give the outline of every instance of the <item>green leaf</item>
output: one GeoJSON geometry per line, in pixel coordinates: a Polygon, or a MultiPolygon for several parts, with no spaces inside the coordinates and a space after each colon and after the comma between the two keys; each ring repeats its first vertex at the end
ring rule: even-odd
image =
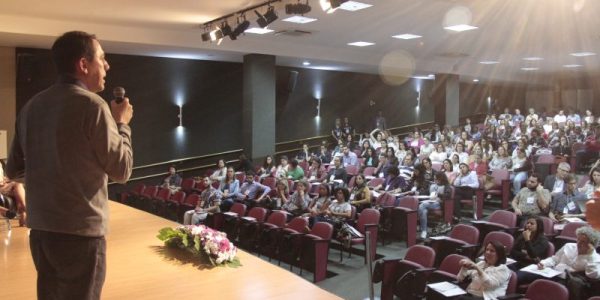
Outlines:
{"type": "Polygon", "coordinates": [[[199,254],[201,250],[201,240],[199,236],[195,236],[194,239],[194,248],[199,254]]]}
{"type": "Polygon", "coordinates": [[[177,231],[172,228],[168,227],[166,227],[159,230],[159,235],[156,237],[162,241],[165,241],[171,239],[172,237],[177,235],[177,231]]]}
{"type": "Polygon", "coordinates": [[[241,263],[241,262],[237,256],[230,262],[228,262],[225,264],[229,267],[233,268],[237,268],[243,266],[241,263]]]}

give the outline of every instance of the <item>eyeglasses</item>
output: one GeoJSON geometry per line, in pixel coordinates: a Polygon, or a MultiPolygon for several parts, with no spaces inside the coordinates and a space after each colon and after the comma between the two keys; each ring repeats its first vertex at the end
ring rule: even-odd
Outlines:
{"type": "Polygon", "coordinates": [[[560,168],[557,170],[564,172],[569,172],[569,170],[564,169],[560,168]]]}

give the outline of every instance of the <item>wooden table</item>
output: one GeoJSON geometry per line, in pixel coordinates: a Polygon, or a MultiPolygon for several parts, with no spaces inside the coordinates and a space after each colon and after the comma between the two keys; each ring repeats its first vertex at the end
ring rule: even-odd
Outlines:
{"type": "MultiPolygon", "coordinates": [[[[243,266],[238,268],[220,267],[208,269],[174,258],[162,246],[162,242],[156,238],[159,229],[168,226],[178,226],[176,223],[118,203],[110,201],[110,231],[107,236],[107,276],[102,295],[102,299],[190,299],[198,297],[200,299],[341,299],[294,274],[240,250],[238,255],[243,266]]],[[[30,254],[27,228],[14,227],[9,234],[3,224],[0,231],[0,299],[36,299],[36,273],[30,254]]]]}

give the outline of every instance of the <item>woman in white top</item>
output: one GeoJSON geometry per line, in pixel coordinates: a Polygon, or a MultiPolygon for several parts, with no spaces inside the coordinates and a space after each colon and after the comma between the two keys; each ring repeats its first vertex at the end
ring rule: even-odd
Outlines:
{"type": "Polygon", "coordinates": [[[457,154],[459,158],[459,162],[462,163],[467,163],[468,161],[468,157],[469,157],[468,153],[464,151],[464,146],[462,143],[458,143],[455,147],[455,152],[451,155],[457,154]]]}
{"type": "Polygon", "coordinates": [[[446,153],[444,148],[442,144],[439,143],[435,145],[436,150],[429,155],[429,157],[433,163],[441,163],[446,159],[448,158],[448,154],[446,153]]]}
{"type": "Polygon", "coordinates": [[[397,151],[395,153],[397,158],[399,162],[402,162],[407,154],[406,145],[404,142],[399,142],[397,151]]]}
{"type": "MultiPolygon", "coordinates": [[[[587,196],[587,200],[593,198],[593,193],[598,190],[600,190],[600,166],[595,165],[591,170],[589,173],[589,181],[579,190],[587,196]]],[[[586,212],[583,209],[582,212],[586,212]]],[[[582,207],[585,209],[585,206],[582,207]]]]}
{"type": "Polygon", "coordinates": [[[423,143],[420,147],[419,155],[428,156],[432,153],[434,152],[435,148],[433,144],[431,144],[428,138],[423,138],[423,143]]]}
{"type": "Polygon", "coordinates": [[[458,275],[458,280],[462,282],[465,278],[470,277],[471,281],[466,290],[469,294],[458,299],[475,299],[494,300],[502,296],[506,295],[506,290],[511,276],[511,272],[506,265],[506,255],[504,245],[496,241],[490,241],[485,247],[484,260],[476,263],[468,259],[464,259],[459,262],[461,268],[458,275]]]}
{"type": "Polygon", "coordinates": [[[223,159],[219,159],[216,165],[217,168],[210,177],[211,181],[215,181],[222,182],[225,177],[227,173],[227,168],[223,159]]]}
{"type": "Polygon", "coordinates": [[[287,156],[283,155],[280,159],[280,164],[277,168],[275,172],[275,177],[278,178],[285,178],[287,173],[289,169],[287,156]]]}
{"type": "Polygon", "coordinates": [[[591,111],[590,110],[586,110],[586,116],[584,117],[584,121],[588,123],[589,124],[593,124],[595,120],[594,116],[593,116],[591,111]]]}

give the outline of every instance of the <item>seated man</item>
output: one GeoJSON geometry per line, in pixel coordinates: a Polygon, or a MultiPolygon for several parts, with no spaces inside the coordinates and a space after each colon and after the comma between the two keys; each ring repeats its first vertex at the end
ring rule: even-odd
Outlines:
{"type": "Polygon", "coordinates": [[[342,148],[342,155],[343,165],[344,167],[351,166],[349,165],[359,167],[358,159],[356,154],[350,150],[348,146],[344,145],[342,148]]]}
{"type": "Polygon", "coordinates": [[[555,175],[548,175],[544,181],[544,188],[550,191],[553,197],[559,194],[562,194],[566,189],[565,178],[569,173],[571,169],[569,164],[565,162],[562,162],[558,164],[557,170],[555,175]]]}
{"type": "Polygon", "coordinates": [[[543,188],[539,181],[539,175],[535,173],[530,175],[526,182],[526,186],[521,189],[514,198],[512,202],[512,207],[517,215],[518,217],[518,224],[524,223],[528,218],[543,215],[549,205],[551,198],[549,191],[543,188]]]}
{"type": "MultiPolygon", "coordinates": [[[[595,249],[598,245],[600,241],[600,233],[587,225],[576,230],[577,239],[577,243],[566,243],[555,255],[538,262],[538,269],[550,268],[564,273],[562,273],[553,279],[560,282],[565,283],[569,291],[570,299],[587,299],[589,291],[587,280],[592,279],[600,279],[600,256],[595,249]]],[[[536,279],[543,278],[539,275],[518,270],[517,275],[519,284],[530,283],[536,279]]]]}
{"type": "Polygon", "coordinates": [[[210,214],[220,211],[220,207],[222,195],[221,191],[219,189],[215,189],[212,185],[212,180],[208,177],[204,177],[203,182],[207,188],[200,194],[200,198],[195,209],[185,212],[184,216],[183,225],[196,225],[203,222],[208,216],[210,214]]]}
{"type": "Polygon", "coordinates": [[[170,166],[169,168],[168,175],[163,181],[162,187],[164,188],[168,188],[174,191],[179,189],[181,185],[182,179],[180,175],[176,173],[176,170],[174,166],[170,166]]]}
{"type": "Polygon", "coordinates": [[[254,172],[250,170],[246,172],[246,182],[242,184],[239,192],[235,196],[236,201],[243,202],[251,207],[261,204],[265,198],[271,190],[268,186],[262,185],[261,183],[254,181],[254,172]]]}
{"type": "Polygon", "coordinates": [[[554,195],[552,197],[549,208],[549,216],[553,221],[558,222],[562,221],[566,217],[576,217],[581,218],[585,216],[581,210],[581,205],[584,205],[587,199],[586,195],[577,190],[577,178],[569,173],[564,179],[566,186],[565,191],[554,195]]]}
{"type": "Polygon", "coordinates": [[[333,185],[334,187],[345,186],[348,180],[348,176],[346,171],[342,164],[340,156],[335,156],[333,160],[333,166],[331,166],[326,177],[323,181],[323,183],[328,183],[333,185]],[[333,182],[337,180],[339,182],[333,182]]]}

